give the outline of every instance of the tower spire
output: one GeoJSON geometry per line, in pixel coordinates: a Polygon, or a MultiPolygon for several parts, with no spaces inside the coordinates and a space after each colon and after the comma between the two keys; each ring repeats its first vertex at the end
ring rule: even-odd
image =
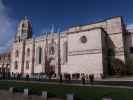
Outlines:
{"type": "Polygon", "coordinates": [[[54,24],[52,24],[51,31],[51,42],[55,41],[54,40],[54,24]]]}
{"type": "Polygon", "coordinates": [[[52,24],[51,31],[51,33],[54,33],[54,24],[52,24]]]}
{"type": "Polygon", "coordinates": [[[28,19],[26,15],[24,18],[26,21],[28,19]]]}
{"type": "Polygon", "coordinates": [[[16,42],[17,42],[31,38],[32,38],[32,26],[31,21],[27,19],[27,16],[25,16],[24,19],[21,20],[18,26],[17,33],[16,32],[16,36],[15,39],[16,37],[16,42]]]}

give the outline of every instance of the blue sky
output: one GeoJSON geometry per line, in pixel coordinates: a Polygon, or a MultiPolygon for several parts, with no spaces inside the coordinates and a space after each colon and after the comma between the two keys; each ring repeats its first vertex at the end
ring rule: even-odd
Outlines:
{"type": "Polygon", "coordinates": [[[133,22],[133,0],[0,0],[0,51],[4,49],[9,46],[13,39],[14,35],[16,31],[16,26],[20,20],[26,16],[32,21],[33,29],[33,34],[37,36],[38,35],[45,31],[49,31],[52,25],[53,23],[57,29],[59,27],[63,30],[69,27],[79,25],[86,24],[104,19],[109,17],[116,16],[123,16],[124,20],[126,24],[132,24],[133,22]]]}

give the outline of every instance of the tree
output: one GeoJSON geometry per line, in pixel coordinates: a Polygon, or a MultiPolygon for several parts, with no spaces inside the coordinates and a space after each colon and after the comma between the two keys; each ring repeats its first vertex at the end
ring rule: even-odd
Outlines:
{"type": "Polygon", "coordinates": [[[118,75],[122,76],[126,74],[127,72],[127,68],[123,61],[117,58],[113,58],[115,59],[112,59],[111,66],[111,71],[112,73],[110,74],[114,75],[118,75]]]}
{"type": "Polygon", "coordinates": [[[127,62],[126,66],[127,64],[127,74],[129,75],[133,75],[133,63],[132,59],[128,59],[127,62]]]}

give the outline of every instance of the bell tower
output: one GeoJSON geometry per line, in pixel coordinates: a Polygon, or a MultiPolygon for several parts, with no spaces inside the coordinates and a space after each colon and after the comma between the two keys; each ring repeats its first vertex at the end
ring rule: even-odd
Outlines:
{"type": "Polygon", "coordinates": [[[18,26],[16,35],[15,40],[17,42],[19,42],[27,39],[32,38],[32,26],[31,21],[26,18],[28,17],[25,17],[25,18],[21,20],[18,26]]]}

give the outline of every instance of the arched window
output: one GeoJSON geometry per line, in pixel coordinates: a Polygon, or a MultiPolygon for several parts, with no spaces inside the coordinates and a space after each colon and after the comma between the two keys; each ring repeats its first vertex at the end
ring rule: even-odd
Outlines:
{"type": "Polygon", "coordinates": [[[22,33],[25,33],[26,35],[27,31],[26,29],[22,29],[22,33]]]}
{"type": "Polygon", "coordinates": [[[25,26],[23,22],[22,25],[23,28],[25,26]]]}
{"type": "Polygon", "coordinates": [[[14,64],[14,69],[16,69],[17,71],[18,67],[18,62],[16,60],[14,64]]]}
{"type": "Polygon", "coordinates": [[[39,47],[39,64],[41,64],[42,60],[42,49],[43,48],[39,47]]]}
{"type": "Polygon", "coordinates": [[[42,62],[42,48],[40,47],[39,46],[36,50],[36,62],[37,64],[41,64],[42,62]]]}
{"type": "Polygon", "coordinates": [[[29,61],[26,61],[26,68],[28,71],[29,67],[29,61]]]}
{"type": "Polygon", "coordinates": [[[68,46],[67,42],[64,42],[63,47],[63,56],[62,63],[65,64],[68,60],[68,46]]]}
{"type": "Polygon", "coordinates": [[[22,24],[22,28],[26,28],[28,25],[27,26],[28,23],[23,22],[22,24]]]}
{"type": "Polygon", "coordinates": [[[19,56],[19,52],[20,51],[16,50],[15,55],[17,58],[19,56]]]}
{"type": "Polygon", "coordinates": [[[27,57],[31,56],[30,55],[30,48],[27,48],[27,57]]]}
{"type": "Polygon", "coordinates": [[[55,50],[53,46],[51,46],[49,52],[50,55],[54,55],[55,54],[55,50]]]}

